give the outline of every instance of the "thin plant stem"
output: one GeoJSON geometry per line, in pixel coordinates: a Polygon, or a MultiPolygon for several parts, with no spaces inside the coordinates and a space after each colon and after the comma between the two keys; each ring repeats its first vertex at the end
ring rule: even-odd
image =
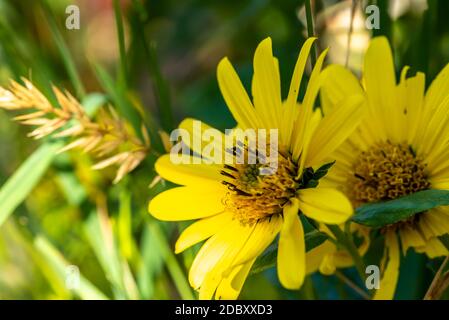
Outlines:
{"type": "Polygon", "coordinates": [[[348,33],[347,42],[347,46],[345,62],[345,66],[347,67],[349,62],[350,51],[353,29],[355,14],[357,6],[357,0],[352,0],[351,6],[351,10],[350,15],[351,13],[350,19],[350,23],[348,33]]]}
{"type": "Polygon", "coordinates": [[[128,80],[128,74],[126,60],[126,49],[125,44],[124,29],[122,16],[121,11],[120,4],[118,0],[113,1],[114,8],[117,33],[119,47],[120,59],[120,83],[125,90],[127,88],[128,80]]]}
{"type": "MultiPolygon", "coordinates": [[[[306,0],[305,3],[306,16],[307,24],[308,37],[313,37],[315,36],[314,27],[313,16],[311,6],[311,0],[306,0]]],[[[315,64],[317,59],[317,52],[315,44],[314,44],[312,48],[311,58],[312,64],[312,68],[315,64]]]]}
{"type": "Polygon", "coordinates": [[[167,268],[174,283],[180,295],[181,299],[186,300],[191,300],[195,299],[186,277],[179,264],[168,243],[168,241],[165,235],[157,223],[151,223],[150,226],[151,231],[158,240],[160,247],[163,252],[165,256],[165,260],[167,268]]]}
{"type": "Polygon", "coordinates": [[[371,298],[365,291],[356,285],[353,281],[348,278],[341,272],[337,270],[335,273],[336,277],[339,279],[349,287],[363,298],[366,300],[370,300],[371,298]]]}
{"type": "Polygon", "coordinates": [[[134,31],[142,46],[143,51],[148,67],[149,73],[152,78],[157,101],[157,105],[161,119],[161,124],[164,130],[168,132],[174,128],[174,121],[170,93],[170,89],[168,84],[162,73],[157,54],[155,42],[148,42],[145,33],[144,22],[138,14],[140,5],[137,0],[133,0],[134,11],[136,16],[134,20],[135,26],[134,31]]]}
{"type": "Polygon", "coordinates": [[[83,99],[85,95],[85,89],[82,82],[77,70],[76,66],[69,50],[62,35],[57,26],[56,22],[50,9],[46,1],[42,1],[42,7],[47,19],[48,24],[54,40],[63,61],[63,63],[67,71],[68,75],[75,90],[76,94],[79,99],[83,99]]]}
{"type": "MultiPolygon", "coordinates": [[[[448,255],[440,266],[431,283],[424,297],[424,300],[428,300],[437,299],[445,290],[449,285],[449,273],[445,271],[447,266],[449,262],[449,257],[448,255]]],[[[449,235],[444,235],[439,237],[439,239],[449,252],[449,235]]]]}
{"type": "Polygon", "coordinates": [[[447,265],[449,261],[449,256],[447,256],[439,268],[435,276],[424,297],[424,300],[430,300],[434,299],[438,297],[437,293],[442,291],[441,289],[441,285],[444,281],[444,274],[443,272],[447,265]]]}
{"type": "Polygon", "coordinates": [[[356,268],[363,282],[365,278],[365,266],[364,262],[357,249],[355,245],[340,228],[336,225],[326,225],[329,229],[335,236],[338,242],[342,244],[351,256],[354,262],[356,268]]]}

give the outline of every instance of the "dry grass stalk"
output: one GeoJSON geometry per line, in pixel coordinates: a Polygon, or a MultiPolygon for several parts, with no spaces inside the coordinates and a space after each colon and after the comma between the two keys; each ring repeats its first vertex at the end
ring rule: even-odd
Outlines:
{"type": "Polygon", "coordinates": [[[0,86],[0,108],[15,111],[29,111],[12,119],[22,124],[37,127],[27,135],[35,139],[39,139],[50,135],[57,138],[69,137],[73,140],[59,151],[63,152],[76,148],[82,148],[84,152],[89,153],[100,159],[92,168],[98,170],[114,165],[119,166],[113,183],[119,182],[127,174],[136,168],[145,158],[150,148],[150,140],[145,129],[142,128],[143,141],[136,136],[133,130],[124,119],[120,118],[113,108],[102,108],[94,120],[90,119],[81,105],[69,92],[52,87],[60,107],[53,106],[43,94],[26,79],[22,79],[25,85],[12,81],[8,90],[0,86]]]}

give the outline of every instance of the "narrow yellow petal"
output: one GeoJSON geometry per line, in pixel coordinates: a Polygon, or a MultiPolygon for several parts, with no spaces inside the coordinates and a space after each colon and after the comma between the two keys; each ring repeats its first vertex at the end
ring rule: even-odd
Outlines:
{"type": "Polygon", "coordinates": [[[283,223],[282,218],[277,216],[273,216],[268,220],[261,220],[255,225],[254,229],[248,239],[244,246],[241,250],[236,258],[232,263],[232,265],[239,265],[244,263],[262,254],[265,249],[272,243],[279,232],[281,228],[283,223]]]}
{"type": "Polygon", "coordinates": [[[319,222],[322,222],[328,224],[340,224],[346,221],[353,213],[352,205],[345,195],[336,189],[319,187],[318,188],[304,189],[299,191],[298,195],[299,201],[299,209],[307,216],[319,222]]]}
{"type": "Polygon", "coordinates": [[[387,264],[384,270],[380,283],[380,288],[376,292],[373,298],[375,300],[389,300],[393,299],[399,275],[400,255],[399,245],[397,237],[395,232],[387,232],[385,238],[386,254],[388,255],[387,264]]]}
{"type": "Polygon", "coordinates": [[[297,199],[291,199],[291,203],[285,206],[283,211],[284,221],[280,234],[277,261],[277,271],[280,282],[286,289],[299,289],[303,283],[306,273],[305,248],[305,244],[303,227],[298,215],[298,209],[299,205],[297,199]]]}
{"type": "Polygon", "coordinates": [[[301,158],[299,164],[299,172],[303,172],[307,152],[313,132],[314,127],[310,120],[313,115],[315,100],[322,82],[322,78],[320,75],[321,69],[328,50],[329,49],[325,49],[318,58],[311,75],[298,119],[295,124],[292,137],[292,147],[291,149],[293,160],[297,161],[301,155],[301,158]]]}
{"type": "Polygon", "coordinates": [[[432,82],[426,94],[425,101],[426,108],[431,110],[439,106],[446,98],[448,94],[449,90],[449,65],[448,63],[432,82]]]}
{"type": "Polygon", "coordinates": [[[306,259],[307,263],[306,266],[307,274],[313,273],[319,270],[320,266],[322,263],[326,255],[336,252],[336,246],[330,241],[326,240],[320,245],[314,248],[306,253],[306,259]]]}
{"type": "Polygon", "coordinates": [[[202,287],[207,276],[211,283],[215,285],[214,291],[221,280],[223,272],[228,270],[235,258],[235,257],[244,245],[254,228],[254,226],[244,226],[238,221],[233,220],[231,224],[226,228],[217,233],[205,242],[196,256],[189,271],[189,281],[192,287],[196,289],[202,287]]]}
{"type": "Polygon", "coordinates": [[[179,253],[190,247],[195,244],[204,240],[212,236],[224,228],[232,221],[233,213],[226,212],[207,218],[205,218],[193,223],[182,232],[175,245],[175,253],[179,253]]]}
{"type": "Polygon", "coordinates": [[[212,164],[194,164],[193,157],[190,157],[189,164],[175,164],[171,161],[169,153],[158,158],[155,164],[155,171],[164,179],[180,185],[203,186],[211,184],[220,184],[224,177],[220,174],[221,166],[212,164]]]}
{"type": "Polygon", "coordinates": [[[364,72],[365,88],[371,102],[379,111],[379,113],[383,115],[382,119],[389,123],[393,120],[388,117],[389,111],[395,108],[395,104],[396,96],[395,92],[396,88],[396,82],[395,71],[391,49],[387,38],[383,37],[377,37],[372,39],[369,47],[366,53],[364,61],[364,72]]]}
{"type": "Polygon", "coordinates": [[[256,259],[253,259],[243,264],[233,268],[232,272],[228,276],[223,279],[217,288],[215,298],[218,300],[233,300],[237,299],[248,275],[250,270],[256,259]]]}
{"type": "Polygon", "coordinates": [[[346,68],[340,65],[331,65],[322,71],[323,82],[320,93],[321,99],[321,105],[326,116],[335,106],[340,105],[343,100],[352,95],[363,95],[364,92],[357,78],[346,68]]]}
{"type": "Polygon", "coordinates": [[[449,252],[446,247],[442,244],[438,238],[434,237],[434,238],[429,239],[424,246],[415,248],[415,250],[419,253],[424,253],[431,259],[433,259],[442,256],[448,256],[449,252]]]}
{"type": "Polygon", "coordinates": [[[343,101],[341,106],[333,109],[322,119],[315,131],[311,141],[309,150],[307,155],[306,166],[314,166],[318,165],[344,142],[354,131],[363,119],[366,109],[362,107],[365,101],[363,95],[352,95],[343,101]]]}
{"type": "Polygon", "coordinates": [[[254,104],[258,114],[263,122],[264,128],[280,128],[279,124],[281,109],[281,86],[277,60],[273,56],[271,38],[265,38],[258,46],[255,52],[254,59],[254,70],[253,85],[252,83],[254,104]]]}
{"type": "Polygon", "coordinates": [[[259,124],[258,117],[252,104],[237,74],[228,59],[224,58],[220,62],[217,69],[217,78],[220,89],[228,107],[238,124],[244,129],[251,128],[259,128],[259,124]]]}
{"type": "Polygon", "coordinates": [[[185,130],[189,133],[190,139],[182,141],[193,151],[204,158],[208,158],[209,154],[205,155],[206,146],[212,143],[216,143],[217,145],[216,150],[220,153],[217,155],[218,159],[224,159],[224,153],[225,137],[223,133],[216,129],[201,121],[194,119],[190,118],[186,118],[179,124],[179,128],[185,130]],[[220,139],[214,140],[214,136],[215,136],[220,139]]]}
{"type": "Polygon", "coordinates": [[[217,214],[224,211],[224,206],[222,200],[225,195],[225,191],[224,186],[219,186],[214,190],[212,185],[207,188],[195,187],[178,187],[162,192],[150,201],[149,208],[149,212],[158,219],[166,221],[177,221],[197,219],[217,214]]]}
{"type": "Polygon", "coordinates": [[[306,64],[308,59],[309,53],[313,44],[316,38],[308,38],[301,48],[292,76],[288,95],[287,99],[283,107],[284,110],[281,119],[281,127],[280,125],[281,139],[283,145],[287,146],[291,145],[291,141],[294,122],[297,119],[298,113],[301,107],[298,103],[298,98],[301,82],[306,64]]]}

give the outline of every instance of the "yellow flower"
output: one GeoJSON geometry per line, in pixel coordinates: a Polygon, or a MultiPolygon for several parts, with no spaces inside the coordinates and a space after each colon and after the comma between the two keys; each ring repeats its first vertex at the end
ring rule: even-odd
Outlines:
{"type": "MultiPolygon", "coordinates": [[[[367,203],[394,199],[426,189],[449,189],[449,156],[447,146],[449,139],[449,112],[449,65],[440,73],[425,93],[425,75],[419,72],[415,76],[407,78],[408,66],[403,69],[399,83],[397,83],[391,50],[386,38],[380,37],[372,40],[365,57],[362,84],[347,70],[340,66],[334,65],[323,71],[324,83],[321,93],[322,101],[325,112],[332,112],[343,101],[354,94],[366,94],[367,115],[358,128],[331,156],[337,161],[334,168],[322,183],[327,186],[339,188],[348,196],[355,207],[367,203]]],[[[447,250],[440,242],[437,237],[449,232],[449,211],[447,207],[439,207],[416,215],[404,221],[383,227],[379,232],[385,236],[385,252],[382,264],[383,275],[375,299],[393,299],[398,277],[400,260],[399,236],[403,254],[412,246],[416,251],[425,253],[431,258],[448,254],[447,250]]]]}
{"type": "MultiPolygon", "coordinates": [[[[180,186],[161,193],[150,202],[149,210],[152,215],[161,220],[175,221],[200,219],[184,230],[176,244],[176,253],[207,239],[194,260],[189,273],[190,284],[199,291],[200,298],[233,299],[237,298],[247,276],[257,257],[279,236],[277,263],[278,277],[283,286],[289,289],[297,289],[302,285],[306,271],[304,232],[298,211],[317,221],[329,224],[339,224],[347,220],[353,212],[350,202],[341,192],[331,188],[305,188],[300,184],[304,168],[316,168],[324,164],[323,160],[355,129],[362,116],[360,105],[363,101],[362,97],[351,99],[340,110],[321,119],[320,113],[312,111],[322,80],[320,71],[326,52],[321,53],[312,72],[302,104],[298,105],[298,96],[302,77],[310,49],[315,39],[308,39],[301,50],[293,74],[287,99],[284,103],[281,97],[281,86],[277,59],[273,56],[271,39],[267,38],[259,44],[254,57],[254,75],[252,83],[253,102],[249,98],[236,72],[226,57],[219,63],[217,71],[218,83],[224,98],[240,129],[279,129],[278,169],[273,175],[260,175],[260,166],[247,163],[230,165],[195,163],[199,155],[205,156],[202,144],[189,144],[194,153],[188,164],[174,164],[168,154],[159,158],[155,167],[160,176],[180,186]]],[[[179,126],[194,135],[192,119],[187,119],[179,126]]],[[[228,151],[217,146],[222,155],[228,151]]],[[[211,128],[203,124],[203,130],[211,128]]],[[[219,141],[225,141],[224,134],[219,141]]]]}

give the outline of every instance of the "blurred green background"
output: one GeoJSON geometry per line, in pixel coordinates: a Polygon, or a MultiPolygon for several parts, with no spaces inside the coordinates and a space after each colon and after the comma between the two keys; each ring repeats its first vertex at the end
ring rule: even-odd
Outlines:
{"type": "MultiPolygon", "coordinates": [[[[5,87],[11,79],[28,78],[52,100],[51,84],[67,89],[82,100],[89,93],[101,93],[100,101],[108,100],[114,104],[129,103],[144,112],[147,125],[153,133],[154,149],[161,151],[157,130],[171,131],[184,117],[195,117],[219,128],[231,128],[234,124],[218,89],[215,69],[221,57],[228,56],[248,88],[252,74],[252,57],[257,44],[267,36],[272,37],[275,55],[279,58],[284,97],[299,50],[307,34],[303,1],[238,0],[218,1],[132,0],[125,1],[99,0],[59,1],[0,0],[0,84],[5,87]],[[80,8],[80,30],[68,30],[65,26],[67,6],[73,4],[80,8]],[[116,22],[116,14],[122,17],[125,55],[121,55],[116,22]]],[[[0,227],[0,299],[67,299],[71,298],[154,299],[196,298],[185,278],[197,247],[177,256],[172,253],[174,240],[187,223],[176,225],[157,222],[147,214],[147,201],[165,187],[163,183],[148,187],[155,177],[151,166],[154,156],[117,185],[112,185],[114,170],[97,172],[90,169],[93,160],[80,152],[74,151],[56,157],[35,188],[25,195],[26,199],[0,227]],[[76,265],[81,274],[81,284],[72,291],[67,282],[71,274],[66,265],[76,265]]],[[[347,56],[349,65],[356,73],[360,73],[363,53],[372,35],[387,35],[392,44],[398,69],[406,64],[426,73],[428,83],[449,60],[449,27],[446,17],[449,12],[449,1],[433,0],[357,1],[349,54],[347,48],[352,1],[323,1],[312,1],[320,50],[332,47],[326,63],[345,63],[347,56]],[[365,7],[374,3],[381,9],[380,30],[365,29],[365,7]]],[[[334,277],[312,275],[300,291],[295,292],[282,289],[273,270],[249,277],[241,295],[242,299],[360,299],[358,295],[334,277]]],[[[12,122],[9,115],[0,109],[0,186],[4,184],[17,169],[42,143],[25,138],[29,130],[12,122]]],[[[423,256],[410,253],[402,264],[397,299],[421,298],[430,283],[435,262],[430,263],[423,256]]],[[[353,269],[343,271],[350,278],[357,278],[353,269]]],[[[20,184],[15,192],[21,193],[20,184]]]]}

